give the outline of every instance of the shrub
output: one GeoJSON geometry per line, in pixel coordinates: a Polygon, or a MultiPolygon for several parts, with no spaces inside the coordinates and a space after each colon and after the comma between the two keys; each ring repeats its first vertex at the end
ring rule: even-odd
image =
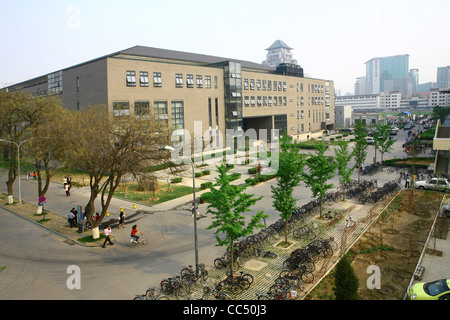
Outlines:
{"type": "Polygon", "coordinates": [[[334,292],[336,296],[336,300],[358,300],[358,295],[359,281],[351,265],[349,256],[344,256],[339,262],[336,267],[335,278],[335,285],[334,292]]]}
{"type": "Polygon", "coordinates": [[[182,177],[175,177],[177,178],[172,178],[171,181],[171,183],[178,183],[182,181],[182,177]]]}
{"type": "Polygon", "coordinates": [[[213,186],[213,182],[206,182],[201,184],[201,189],[207,189],[212,187],[213,186]]]}

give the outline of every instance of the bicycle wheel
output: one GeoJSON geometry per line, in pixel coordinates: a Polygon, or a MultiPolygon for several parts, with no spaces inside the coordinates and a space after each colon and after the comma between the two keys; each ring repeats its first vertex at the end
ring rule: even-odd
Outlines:
{"type": "Polygon", "coordinates": [[[216,297],[217,300],[231,300],[231,298],[227,293],[223,292],[219,292],[216,297]]]}
{"type": "Polygon", "coordinates": [[[130,243],[131,248],[132,247],[136,247],[137,243],[138,242],[132,241],[130,243]]]}
{"type": "Polygon", "coordinates": [[[183,284],[179,284],[179,285],[176,291],[175,290],[175,295],[178,301],[179,300],[188,300],[188,298],[191,292],[190,287],[189,285],[183,284]]]}
{"type": "Polygon", "coordinates": [[[147,239],[144,239],[140,240],[140,243],[144,245],[147,245],[148,244],[148,240],[147,239]]]}
{"type": "Polygon", "coordinates": [[[149,300],[155,300],[155,297],[154,290],[148,289],[146,292],[146,299],[149,300]]]}
{"type": "Polygon", "coordinates": [[[224,267],[224,263],[222,258],[218,258],[214,260],[214,266],[218,269],[222,269],[224,267]]]}
{"type": "Polygon", "coordinates": [[[313,273],[305,271],[301,275],[301,279],[303,283],[312,283],[314,281],[314,277],[313,273]]]}
{"type": "Polygon", "coordinates": [[[186,267],[184,268],[180,271],[180,275],[183,280],[186,276],[190,278],[195,274],[189,269],[189,268],[186,267]]]}
{"type": "Polygon", "coordinates": [[[164,295],[160,295],[162,296],[159,296],[155,299],[158,300],[170,300],[168,296],[164,295]]]}

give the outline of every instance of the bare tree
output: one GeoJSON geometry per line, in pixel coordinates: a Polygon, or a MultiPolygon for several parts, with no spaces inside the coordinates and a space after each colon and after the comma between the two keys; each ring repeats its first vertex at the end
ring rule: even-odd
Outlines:
{"type": "Polygon", "coordinates": [[[115,191],[120,183],[121,179],[125,174],[143,171],[142,167],[147,167],[152,164],[158,163],[161,153],[168,153],[160,151],[162,146],[166,145],[168,137],[167,130],[152,114],[137,117],[133,115],[114,116],[105,105],[95,105],[77,112],[71,112],[69,120],[67,118],[66,158],[70,166],[88,171],[90,176],[90,198],[85,208],[86,217],[93,227],[93,235],[95,239],[99,237],[98,227],[105,215],[115,191]],[[100,194],[101,208],[100,219],[96,221],[92,218],[96,211],[94,202],[100,194]]]}

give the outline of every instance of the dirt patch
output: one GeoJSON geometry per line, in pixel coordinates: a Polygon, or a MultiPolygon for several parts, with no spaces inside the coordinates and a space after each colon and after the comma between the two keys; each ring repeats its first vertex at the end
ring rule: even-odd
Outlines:
{"type": "Polygon", "coordinates": [[[416,266],[432,224],[443,197],[442,193],[409,189],[403,191],[399,196],[401,197],[397,210],[391,212],[386,216],[373,224],[367,233],[363,235],[350,252],[354,254],[352,265],[360,281],[360,299],[367,299],[398,300],[402,298],[414,272],[416,266]],[[381,274],[381,289],[368,289],[366,283],[370,274],[367,273],[367,265],[379,266],[381,274]]]}
{"type": "MultiPolygon", "coordinates": [[[[350,250],[349,253],[352,257],[352,266],[360,282],[359,295],[360,300],[401,300],[412,277],[434,219],[443,197],[443,193],[409,189],[402,191],[377,221],[373,223],[350,250]],[[367,289],[367,283],[373,272],[369,267],[378,267],[381,275],[381,289],[367,289]]],[[[314,290],[306,297],[313,300],[334,299],[334,270],[332,270],[314,290]]]]}

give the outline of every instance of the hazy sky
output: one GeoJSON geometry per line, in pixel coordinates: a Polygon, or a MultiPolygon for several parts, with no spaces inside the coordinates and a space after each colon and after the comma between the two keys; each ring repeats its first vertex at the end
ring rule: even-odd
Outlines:
{"type": "Polygon", "coordinates": [[[228,0],[224,1],[208,0],[130,0],[126,1],[104,0],[19,0],[15,1],[2,1],[0,8],[0,27],[2,31],[0,57],[0,84],[19,82],[134,46],[139,45],[233,58],[261,63],[265,58],[267,49],[276,39],[281,39],[294,49],[293,54],[308,76],[333,81],[342,94],[353,91],[356,78],[365,74],[365,62],[375,57],[403,54],[410,54],[410,67],[419,69],[419,83],[436,82],[436,67],[450,65],[450,0],[444,0],[388,0],[367,1],[363,0],[316,1],[284,0],[228,0]]]}

